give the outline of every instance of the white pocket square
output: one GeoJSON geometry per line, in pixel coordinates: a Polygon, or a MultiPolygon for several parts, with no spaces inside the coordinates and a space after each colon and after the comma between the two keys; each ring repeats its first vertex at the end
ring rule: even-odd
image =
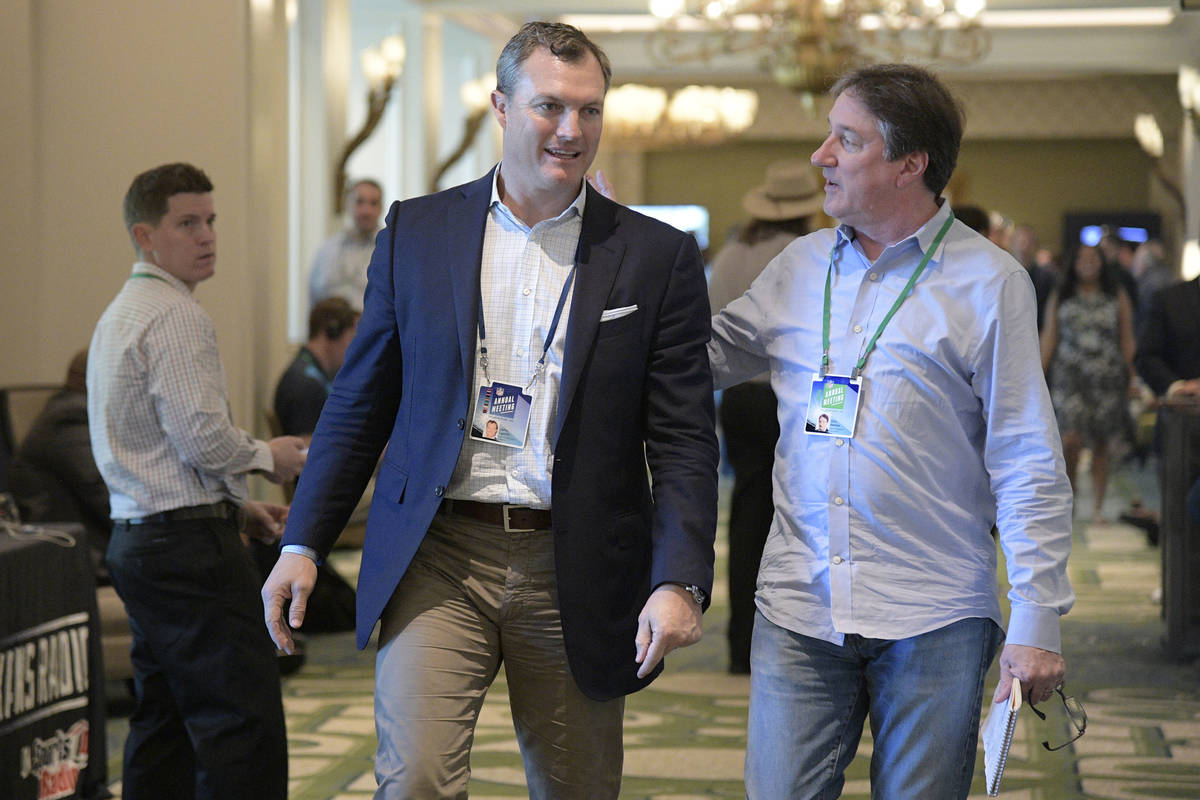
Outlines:
{"type": "Polygon", "coordinates": [[[602,323],[625,317],[637,311],[638,307],[637,304],[618,308],[604,310],[599,321],[602,323]]]}

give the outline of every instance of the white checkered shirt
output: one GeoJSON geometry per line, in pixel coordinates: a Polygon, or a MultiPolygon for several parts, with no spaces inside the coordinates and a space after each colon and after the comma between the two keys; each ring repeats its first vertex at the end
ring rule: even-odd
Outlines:
{"type": "MultiPolygon", "coordinates": [[[[573,264],[581,232],[586,193],[584,186],[573,203],[557,217],[527,227],[500,200],[496,182],[500,168],[494,172],[491,203],[485,227],[481,274],[481,285],[490,380],[526,387],[534,373],[563,288],[573,264]]],[[[545,360],[545,371],[528,392],[533,395],[525,447],[518,449],[465,438],[446,496],[491,503],[505,503],[550,509],[553,459],[553,438],[572,288],[545,360]]],[[[477,336],[475,376],[470,397],[474,405],[483,377],[477,336]]]]}
{"type": "Polygon", "coordinates": [[[142,262],[134,264],[132,275],[99,320],[90,345],[87,375],[89,425],[93,454],[110,493],[111,516],[115,519],[136,518],[163,511],[231,499],[240,502],[247,497],[246,474],[253,470],[270,471],[274,466],[269,447],[233,425],[226,393],[226,379],[219,355],[213,322],[184,283],[155,265],[142,262]]]}

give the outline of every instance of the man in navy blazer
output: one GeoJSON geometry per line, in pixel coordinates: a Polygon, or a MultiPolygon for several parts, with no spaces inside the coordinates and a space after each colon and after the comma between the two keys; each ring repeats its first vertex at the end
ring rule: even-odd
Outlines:
{"type": "Polygon", "coordinates": [[[1157,395],[1171,399],[1189,396],[1200,397],[1200,277],[1162,288],[1152,296],[1140,333],[1135,360],[1135,365],[1140,375],[1157,395]]]}
{"type": "Polygon", "coordinates": [[[290,651],[289,624],[299,628],[318,559],[330,550],[382,452],[358,584],[358,645],[364,647],[378,619],[381,623],[376,667],[377,797],[457,797],[466,795],[472,734],[485,691],[503,662],[531,797],[616,797],[620,787],[623,698],[657,676],[665,652],[698,641],[713,574],[717,450],[708,359],[709,311],[700,253],[692,237],[616,204],[584,180],[600,138],[603,103],[611,72],[603,52],[574,27],[530,22],[507,44],[499,59],[492,111],[504,130],[501,165],[474,183],[392,205],[371,262],[363,318],[323,411],[288,520],[283,554],[262,591],[267,623],[277,644],[290,651]]]}

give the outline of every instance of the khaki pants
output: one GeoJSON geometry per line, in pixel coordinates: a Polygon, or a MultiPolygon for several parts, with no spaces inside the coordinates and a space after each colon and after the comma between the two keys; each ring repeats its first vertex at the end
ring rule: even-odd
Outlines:
{"type": "Polygon", "coordinates": [[[512,713],[531,798],[617,798],[621,775],[623,698],[599,703],[581,694],[570,673],[564,650],[557,598],[552,530],[512,533],[470,519],[439,513],[383,614],[376,668],[375,715],[379,741],[375,766],[379,798],[466,798],[470,771],[469,758],[474,731],[486,691],[504,663],[512,713]]]}

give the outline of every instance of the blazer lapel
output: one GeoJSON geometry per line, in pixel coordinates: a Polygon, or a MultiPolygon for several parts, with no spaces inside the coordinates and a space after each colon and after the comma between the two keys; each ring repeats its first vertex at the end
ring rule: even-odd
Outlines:
{"type": "Polygon", "coordinates": [[[454,300],[454,312],[464,381],[470,383],[476,348],[482,250],[487,211],[491,192],[493,168],[485,177],[455,189],[446,208],[446,219],[442,238],[444,250],[443,260],[454,300]]]}
{"type": "Polygon", "coordinates": [[[579,259],[564,348],[564,357],[554,435],[556,443],[580,379],[584,365],[598,330],[600,319],[620,267],[626,245],[613,236],[616,205],[598,193],[589,184],[580,238],[579,259]]]}

